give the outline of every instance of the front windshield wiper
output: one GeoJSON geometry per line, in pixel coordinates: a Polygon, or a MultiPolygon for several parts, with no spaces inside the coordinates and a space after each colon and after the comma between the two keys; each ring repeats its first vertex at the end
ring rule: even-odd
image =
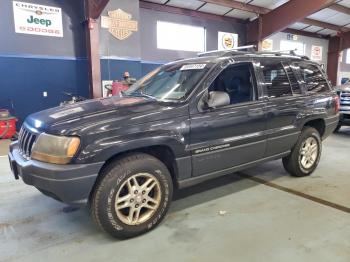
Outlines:
{"type": "Polygon", "coordinates": [[[157,98],[151,95],[141,92],[139,92],[135,91],[128,94],[125,93],[127,92],[121,91],[121,93],[123,96],[127,96],[142,97],[151,98],[149,99],[157,100],[157,98]]]}

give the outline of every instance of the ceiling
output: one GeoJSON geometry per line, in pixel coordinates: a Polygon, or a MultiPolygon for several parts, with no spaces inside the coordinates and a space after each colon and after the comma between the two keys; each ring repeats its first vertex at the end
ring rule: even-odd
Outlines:
{"type": "MultiPolygon", "coordinates": [[[[339,0],[334,3],[336,4],[321,10],[309,16],[303,21],[290,25],[289,28],[306,32],[313,33],[325,36],[331,36],[336,35],[338,31],[346,31],[350,30],[350,0],[339,0]]],[[[246,20],[253,20],[259,16],[256,13],[228,7],[220,4],[214,4],[215,1],[197,0],[143,0],[146,1],[169,6],[182,8],[227,17],[231,17],[246,20]]],[[[290,0],[236,0],[234,1],[255,6],[267,11],[272,10],[288,2],[290,0]]],[[[312,0],[304,0],[308,2],[312,0]]]]}

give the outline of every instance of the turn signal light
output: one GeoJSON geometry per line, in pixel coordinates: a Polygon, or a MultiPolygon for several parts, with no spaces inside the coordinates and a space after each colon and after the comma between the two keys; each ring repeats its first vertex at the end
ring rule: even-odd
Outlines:
{"type": "Polygon", "coordinates": [[[338,96],[336,96],[335,99],[335,109],[336,113],[339,113],[340,107],[340,100],[338,96]]]}

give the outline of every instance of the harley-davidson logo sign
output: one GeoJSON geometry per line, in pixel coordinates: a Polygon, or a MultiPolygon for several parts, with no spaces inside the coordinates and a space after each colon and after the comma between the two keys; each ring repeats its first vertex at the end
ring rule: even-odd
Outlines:
{"type": "Polygon", "coordinates": [[[106,28],[108,28],[110,33],[115,37],[120,40],[123,40],[129,37],[134,32],[138,31],[138,22],[134,20],[131,20],[132,16],[131,14],[127,13],[120,9],[119,9],[112,11],[108,11],[108,17],[106,16],[102,16],[101,19],[101,27],[106,28]]]}

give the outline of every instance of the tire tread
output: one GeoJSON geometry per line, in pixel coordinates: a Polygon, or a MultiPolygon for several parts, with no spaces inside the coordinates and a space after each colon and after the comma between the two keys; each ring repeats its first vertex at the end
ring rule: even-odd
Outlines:
{"type": "MultiPolygon", "coordinates": [[[[151,155],[144,153],[131,153],[133,154],[126,155],[121,158],[115,160],[107,165],[102,170],[90,199],[90,211],[92,219],[97,226],[103,231],[108,234],[111,234],[108,229],[104,227],[99,215],[99,205],[98,205],[102,191],[108,181],[115,175],[113,171],[115,169],[124,169],[124,167],[130,165],[132,162],[142,160],[153,162],[157,162],[158,165],[162,165],[167,170],[168,170],[164,163],[159,160],[151,155]]],[[[128,238],[130,236],[124,235],[126,236],[120,235],[117,237],[121,239],[128,238]]]]}
{"type": "Polygon", "coordinates": [[[311,175],[316,168],[321,154],[322,148],[322,143],[319,132],[314,128],[313,127],[305,126],[302,130],[301,134],[297,142],[292,149],[291,153],[287,156],[282,159],[283,165],[286,171],[291,175],[297,177],[302,177],[311,175]],[[303,141],[308,133],[313,134],[311,133],[315,133],[319,144],[319,155],[316,164],[309,170],[311,171],[306,173],[302,171],[299,165],[299,149],[303,141]]]}

